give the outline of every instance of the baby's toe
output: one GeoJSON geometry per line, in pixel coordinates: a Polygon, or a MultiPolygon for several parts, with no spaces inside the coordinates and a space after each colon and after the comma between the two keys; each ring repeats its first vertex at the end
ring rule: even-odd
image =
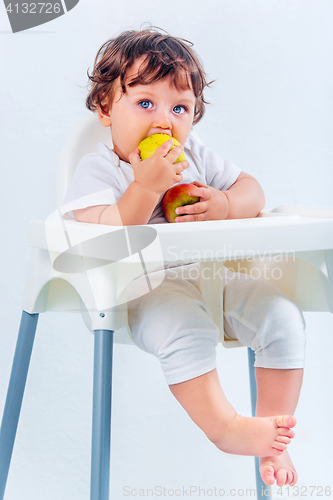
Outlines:
{"type": "Polygon", "coordinates": [[[278,427],[277,432],[278,436],[282,436],[286,437],[290,439],[292,439],[295,437],[295,433],[292,429],[280,427],[278,427]]]}
{"type": "Polygon", "coordinates": [[[284,451],[287,449],[287,444],[277,441],[275,441],[272,446],[273,449],[283,452],[284,451]]]}
{"type": "Polygon", "coordinates": [[[283,435],[279,435],[276,437],[276,441],[283,443],[287,445],[289,445],[291,441],[292,440],[288,437],[283,435]]]}
{"type": "Polygon", "coordinates": [[[296,418],[294,416],[288,415],[284,415],[282,416],[275,416],[274,418],[275,424],[276,422],[277,427],[282,427],[291,428],[295,426],[297,422],[296,418]]]}
{"type": "Polygon", "coordinates": [[[289,484],[292,486],[293,486],[297,483],[298,479],[298,475],[296,471],[294,470],[292,471],[291,472],[292,476],[292,480],[289,484]]]}
{"type": "Polygon", "coordinates": [[[261,475],[263,482],[267,485],[273,485],[275,482],[274,471],[274,467],[271,465],[264,465],[260,470],[261,475]]]}
{"type": "Polygon", "coordinates": [[[276,474],[276,481],[278,486],[282,486],[285,485],[288,477],[287,471],[284,469],[279,469],[276,474]]]}
{"type": "Polygon", "coordinates": [[[293,471],[287,471],[287,479],[285,484],[287,485],[291,485],[293,483],[294,479],[294,475],[293,471]]]}

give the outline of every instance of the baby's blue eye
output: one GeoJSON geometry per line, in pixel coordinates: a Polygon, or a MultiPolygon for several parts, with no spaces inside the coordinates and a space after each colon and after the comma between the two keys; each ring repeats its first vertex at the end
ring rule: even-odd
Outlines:
{"type": "Polygon", "coordinates": [[[142,100],[144,101],[140,101],[139,104],[143,109],[150,109],[148,108],[152,107],[152,103],[151,102],[147,100],[142,100]]]}
{"type": "Polygon", "coordinates": [[[186,112],[186,108],[184,106],[178,105],[174,107],[173,110],[176,114],[182,114],[186,112]]]}

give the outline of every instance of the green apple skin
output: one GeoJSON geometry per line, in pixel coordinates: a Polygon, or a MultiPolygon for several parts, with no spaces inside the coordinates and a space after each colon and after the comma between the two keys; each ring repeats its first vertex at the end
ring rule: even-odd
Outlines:
{"type": "MultiPolygon", "coordinates": [[[[174,145],[170,148],[172,149],[177,146],[181,144],[174,138],[167,134],[160,133],[149,136],[142,141],[140,143],[138,147],[140,152],[140,160],[144,160],[152,156],[157,149],[168,140],[173,139],[174,145]]],[[[177,163],[185,160],[185,155],[183,151],[173,163],[177,163]]]]}
{"type": "Polygon", "coordinates": [[[180,206],[190,205],[196,203],[200,201],[200,197],[194,196],[190,196],[187,192],[196,187],[194,184],[186,183],[174,185],[166,191],[162,200],[162,208],[164,215],[168,222],[173,223],[175,222],[175,218],[182,215],[176,214],[175,209],[180,206]]]}

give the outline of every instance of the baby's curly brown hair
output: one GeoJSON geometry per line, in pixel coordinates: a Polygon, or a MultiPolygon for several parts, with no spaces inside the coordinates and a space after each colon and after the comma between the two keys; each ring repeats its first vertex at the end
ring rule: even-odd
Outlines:
{"type": "Polygon", "coordinates": [[[172,36],[156,27],[151,27],[140,31],[128,30],[104,43],[98,51],[91,74],[87,73],[90,81],[90,87],[86,102],[88,109],[95,112],[99,107],[103,112],[107,112],[112,104],[118,77],[124,94],[126,90],[126,84],[131,87],[137,84],[150,84],[166,77],[170,78],[171,84],[178,89],[192,89],[196,98],[193,124],[197,123],[203,116],[207,102],[204,98],[203,91],[211,82],[207,83],[206,75],[198,58],[192,48],[193,44],[187,40],[172,36]],[[133,65],[134,61],[142,56],[146,56],[143,62],[140,66],[138,75],[128,83],[126,80],[126,72],[133,65]],[[107,98],[107,109],[102,103],[107,98]]]}

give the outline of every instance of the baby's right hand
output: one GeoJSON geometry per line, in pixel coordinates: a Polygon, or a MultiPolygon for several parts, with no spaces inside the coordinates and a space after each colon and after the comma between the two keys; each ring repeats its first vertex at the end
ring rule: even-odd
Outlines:
{"type": "Polygon", "coordinates": [[[168,140],[157,149],[151,157],[145,160],[141,161],[138,148],[128,156],[133,169],[135,181],[150,190],[159,195],[163,194],[168,189],[174,184],[182,181],[183,177],[181,172],[187,168],[188,168],[189,164],[186,160],[175,164],[173,163],[183,151],[183,146],[177,146],[172,149],[173,144],[173,140],[168,140]]]}

